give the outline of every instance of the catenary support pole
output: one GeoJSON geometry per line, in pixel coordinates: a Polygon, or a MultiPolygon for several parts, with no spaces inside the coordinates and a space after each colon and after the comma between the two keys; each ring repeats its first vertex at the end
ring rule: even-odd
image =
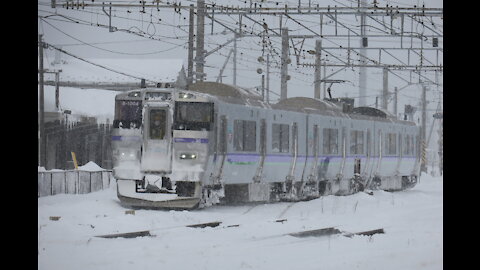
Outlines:
{"type": "Polygon", "coordinates": [[[288,42],[288,28],[283,28],[281,32],[282,40],[281,69],[281,91],[280,100],[283,100],[287,98],[287,89],[288,63],[288,51],[289,47],[288,42]]]}
{"type": "Polygon", "coordinates": [[[426,103],[427,105],[426,97],[426,93],[427,89],[426,86],[423,86],[422,93],[422,120],[421,125],[422,123],[421,130],[421,150],[422,154],[421,167],[421,172],[425,172],[427,171],[426,164],[426,103]]]}
{"type": "MultiPolygon", "coordinates": [[[[359,56],[359,60],[360,64],[366,64],[367,60],[366,57],[367,51],[363,48],[367,47],[366,26],[366,17],[363,9],[362,9],[362,13],[360,17],[360,28],[361,34],[359,56]]],[[[366,106],[366,99],[367,77],[367,72],[366,67],[360,67],[359,70],[359,106],[366,106]]],[[[366,0],[358,0],[361,8],[364,8],[366,7],[366,0]]]]}
{"type": "Polygon", "coordinates": [[[193,83],[193,68],[194,38],[194,6],[195,5],[191,4],[189,10],[189,29],[188,50],[188,55],[187,80],[187,84],[189,85],[193,83]]]}
{"type": "Polygon", "coordinates": [[[38,38],[39,46],[39,92],[40,90],[39,97],[39,110],[40,124],[39,122],[40,128],[40,135],[39,133],[40,138],[39,161],[39,165],[46,168],[46,141],[44,121],[44,81],[43,48],[44,45],[42,39],[41,33],[38,38]]]}
{"type": "Polygon", "coordinates": [[[235,32],[234,42],[233,55],[233,85],[237,86],[237,40],[238,36],[235,32]]]}
{"type": "Polygon", "coordinates": [[[321,97],[321,48],[322,44],[321,40],[316,40],[315,53],[315,67],[314,86],[314,98],[316,99],[320,99],[321,97]]]}
{"type": "Polygon", "coordinates": [[[266,101],[268,105],[270,102],[269,94],[270,88],[270,54],[267,54],[267,58],[266,63],[267,67],[266,68],[266,101]]]}
{"type": "Polygon", "coordinates": [[[394,87],[394,113],[397,118],[398,116],[398,88],[396,87],[394,87]]]}
{"type": "Polygon", "coordinates": [[[382,110],[383,108],[386,112],[388,109],[388,98],[389,94],[388,89],[388,70],[387,68],[383,68],[383,83],[382,102],[382,110]]]}
{"type": "Polygon", "coordinates": [[[205,4],[205,0],[197,0],[197,24],[196,47],[196,82],[200,82],[204,80],[204,62],[205,64],[204,55],[204,36],[205,4]]]}

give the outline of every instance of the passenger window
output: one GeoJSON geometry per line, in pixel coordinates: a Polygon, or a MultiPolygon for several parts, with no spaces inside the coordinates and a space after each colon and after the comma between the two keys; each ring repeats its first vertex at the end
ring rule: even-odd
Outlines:
{"type": "Polygon", "coordinates": [[[287,124],[272,124],[272,151],[274,152],[283,153],[281,152],[288,153],[289,151],[289,125],[287,124]]]}
{"type": "Polygon", "coordinates": [[[324,129],[323,130],[323,153],[326,154],[338,154],[338,129],[334,129],[326,128],[324,129]]]}
{"type": "Polygon", "coordinates": [[[385,143],[385,154],[388,155],[396,155],[397,153],[396,149],[397,141],[397,134],[393,133],[388,133],[386,134],[385,143]]]}
{"type": "Polygon", "coordinates": [[[414,139],[414,135],[405,135],[404,137],[404,141],[403,150],[404,148],[403,154],[406,155],[414,155],[414,146],[415,148],[414,139]]]}
{"type": "Polygon", "coordinates": [[[256,151],[256,121],[234,120],[234,149],[237,151],[256,151]]]}
{"type": "Polygon", "coordinates": [[[356,130],[352,130],[350,134],[350,153],[353,154],[363,154],[364,152],[364,132],[362,131],[356,130]]]}
{"type": "Polygon", "coordinates": [[[164,139],[166,131],[166,111],[164,110],[159,109],[155,109],[150,111],[149,119],[150,119],[149,131],[150,139],[155,139],[160,140],[164,139]]]}

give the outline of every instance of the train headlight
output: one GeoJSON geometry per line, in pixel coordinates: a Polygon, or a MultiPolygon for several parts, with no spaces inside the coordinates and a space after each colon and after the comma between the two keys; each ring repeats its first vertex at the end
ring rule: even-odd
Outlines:
{"type": "Polygon", "coordinates": [[[133,150],[128,150],[124,149],[126,150],[117,150],[115,154],[116,154],[119,160],[124,160],[122,161],[131,160],[136,160],[137,158],[137,151],[133,150]]]}
{"type": "Polygon", "coordinates": [[[195,95],[194,95],[190,93],[180,92],[178,95],[180,99],[195,99],[195,95]]]}
{"type": "Polygon", "coordinates": [[[180,159],[183,160],[192,159],[196,159],[197,157],[198,156],[194,153],[181,153],[179,156],[180,159]]]}

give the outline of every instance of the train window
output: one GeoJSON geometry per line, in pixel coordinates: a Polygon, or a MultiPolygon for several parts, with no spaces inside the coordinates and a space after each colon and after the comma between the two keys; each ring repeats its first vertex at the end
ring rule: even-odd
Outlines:
{"type": "Polygon", "coordinates": [[[313,139],[314,137],[313,146],[313,154],[316,159],[318,156],[318,140],[319,136],[318,131],[318,125],[313,125],[313,139]]]}
{"type": "Polygon", "coordinates": [[[323,153],[326,154],[338,154],[338,129],[334,129],[326,128],[324,129],[323,130],[323,153]]]}
{"type": "Polygon", "coordinates": [[[411,135],[406,135],[404,136],[403,151],[403,155],[412,155],[413,153],[411,146],[413,146],[413,141],[412,143],[413,136],[411,135]]]}
{"type": "Polygon", "coordinates": [[[115,105],[115,111],[114,120],[113,124],[114,128],[139,128],[142,120],[142,100],[116,100],[115,105]]]}
{"type": "Polygon", "coordinates": [[[283,152],[288,153],[289,151],[289,125],[287,124],[272,124],[272,151],[281,153],[283,152]]]}
{"type": "Polygon", "coordinates": [[[187,130],[211,130],[211,124],[213,121],[213,103],[197,102],[176,102],[175,104],[174,125],[174,129],[187,130]]]}
{"type": "Polygon", "coordinates": [[[170,100],[171,98],[171,93],[165,92],[146,92],[145,96],[145,100],[162,100],[162,101],[166,100],[170,100]]]}
{"type": "Polygon", "coordinates": [[[149,133],[150,139],[155,139],[160,140],[164,139],[166,131],[166,124],[167,120],[166,115],[166,111],[162,109],[151,109],[149,115],[149,133]]]}
{"type": "Polygon", "coordinates": [[[395,133],[389,133],[385,134],[385,154],[388,155],[396,155],[397,153],[396,149],[397,143],[397,134],[395,133]]]}
{"type": "Polygon", "coordinates": [[[350,153],[353,154],[363,154],[364,152],[364,131],[356,130],[352,130],[350,134],[350,153]]]}
{"type": "Polygon", "coordinates": [[[367,130],[366,141],[366,148],[367,148],[366,152],[367,156],[370,156],[371,152],[371,134],[370,130],[367,130]]]}
{"type": "Polygon", "coordinates": [[[256,151],[256,121],[236,120],[234,122],[234,149],[237,151],[256,151]]]}

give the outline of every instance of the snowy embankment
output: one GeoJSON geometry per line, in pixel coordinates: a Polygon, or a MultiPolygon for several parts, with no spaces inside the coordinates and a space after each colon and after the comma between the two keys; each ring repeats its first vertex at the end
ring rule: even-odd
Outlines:
{"type": "Polygon", "coordinates": [[[373,196],[363,193],[346,196],[328,196],[306,202],[265,204],[234,206],[219,206],[193,211],[171,211],[137,210],[133,214],[126,214],[127,209],[121,206],[116,196],[116,187],[114,181],[109,189],[84,195],[57,195],[38,198],[38,269],[262,269],[443,269],[443,178],[424,175],[417,186],[410,190],[392,193],[376,190],[373,196]],[[350,238],[340,234],[328,236],[299,238],[285,234],[320,228],[334,227],[344,232],[359,232],[382,228],[386,233],[369,236],[356,235],[350,238]],[[148,230],[152,236],[132,238],[99,238],[94,236],[148,230]],[[188,228],[187,225],[214,221],[222,222],[218,227],[188,228]],[[52,216],[60,217],[58,221],[50,220],[52,216]]]}

